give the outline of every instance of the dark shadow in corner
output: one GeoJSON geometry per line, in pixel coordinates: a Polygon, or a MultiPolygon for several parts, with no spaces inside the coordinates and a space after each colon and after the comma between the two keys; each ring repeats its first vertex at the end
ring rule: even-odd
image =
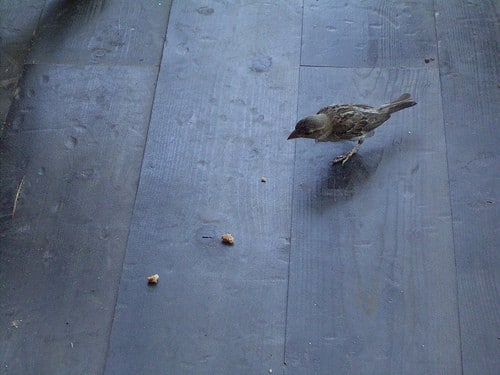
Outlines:
{"type": "Polygon", "coordinates": [[[18,83],[24,72],[24,66],[29,55],[31,47],[39,35],[50,33],[60,38],[64,38],[69,27],[84,27],[87,19],[84,15],[100,13],[106,7],[106,0],[60,0],[51,2],[47,5],[31,20],[22,21],[24,26],[31,29],[21,30],[16,29],[11,41],[0,34],[0,138],[5,127],[9,126],[9,113],[12,109],[12,102],[19,96],[18,83]]]}

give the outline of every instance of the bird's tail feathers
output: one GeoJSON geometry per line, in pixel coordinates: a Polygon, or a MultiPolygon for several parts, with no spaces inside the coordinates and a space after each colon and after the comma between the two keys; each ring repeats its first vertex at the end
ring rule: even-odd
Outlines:
{"type": "Polygon", "coordinates": [[[417,104],[411,97],[411,95],[407,93],[405,93],[398,98],[387,104],[382,105],[379,107],[379,111],[384,112],[391,114],[406,108],[411,107],[417,104]]]}

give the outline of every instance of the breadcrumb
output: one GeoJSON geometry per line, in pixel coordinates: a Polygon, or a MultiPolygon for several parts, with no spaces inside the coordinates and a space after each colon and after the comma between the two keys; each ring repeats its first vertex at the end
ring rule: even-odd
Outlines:
{"type": "Polygon", "coordinates": [[[151,284],[157,284],[159,279],[159,275],[157,274],[153,274],[155,275],[148,276],[147,279],[148,283],[151,284]]]}
{"type": "Polygon", "coordinates": [[[231,234],[227,233],[225,235],[224,233],[221,237],[222,242],[229,245],[233,245],[234,243],[234,238],[231,234]]]}

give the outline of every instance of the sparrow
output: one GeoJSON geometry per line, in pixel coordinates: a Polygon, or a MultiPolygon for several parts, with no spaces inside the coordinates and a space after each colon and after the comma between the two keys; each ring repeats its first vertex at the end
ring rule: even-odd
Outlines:
{"type": "Polygon", "coordinates": [[[411,107],[417,104],[412,98],[410,94],[406,93],[388,104],[384,104],[378,107],[374,107],[362,104],[340,104],[328,106],[321,109],[314,115],[308,116],[298,121],[288,139],[305,138],[311,138],[321,142],[333,142],[349,140],[358,142],[350,151],[335,158],[332,162],[333,164],[342,162],[342,166],[352,156],[358,151],[365,138],[373,135],[375,129],[389,119],[391,114],[406,108],[411,107]]]}

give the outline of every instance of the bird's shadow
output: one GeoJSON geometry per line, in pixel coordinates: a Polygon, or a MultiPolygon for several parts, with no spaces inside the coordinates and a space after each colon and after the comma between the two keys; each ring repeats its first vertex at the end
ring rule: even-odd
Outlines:
{"type": "Polygon", "coordinates": [[[317,179],[312,202],[314,207],[321,209],[334,204],[339,204],[350,200],[368,185],[372,176],[376,171],[384,153],[383,149],[375,149],[361,154],[356,154],[343,165],[341,163],[333,164],[330,162],[323,167],[320,172],[320,178],[317,179]]]}
{"type": "Polygon", "coordinates": [[[331,162],[336,155],[327,151],[327,146],[311,148],[301,144],[297,152],[303,162],[296,164],[296,172],[297,192],[310,202],[312,208],[318,211],[323,211],[329,207],[349,202],[356,196],[361,194],[370,187],[371,180],[376,176],[378,182],[383,176],[376,175],[382,161],[384,167],[378,172],[389,178],[393,170],[401,168],[398,158],[407,152],[415,152],[420,142],[416,135],[411,137],[405,135],[397,137],[390,145],[381,141],[364,148],[358,153],[353,156],[342,166],[342,163],[332,164],[331,162]]]}

